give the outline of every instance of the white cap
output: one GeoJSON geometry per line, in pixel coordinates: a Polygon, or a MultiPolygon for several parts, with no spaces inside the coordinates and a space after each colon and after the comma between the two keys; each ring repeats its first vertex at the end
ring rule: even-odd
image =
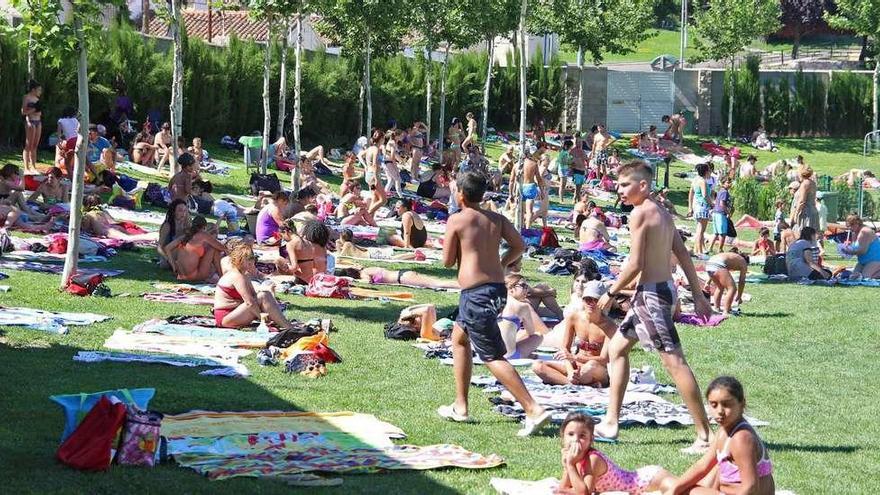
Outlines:
{"type": "Polygon", "coordinates": [[[582,298],[589,298],[598,299],[602,297],[607,291],[607,287],[600,281],[596,280],[590,280],[585,286],[582,293],[582,298]]]}

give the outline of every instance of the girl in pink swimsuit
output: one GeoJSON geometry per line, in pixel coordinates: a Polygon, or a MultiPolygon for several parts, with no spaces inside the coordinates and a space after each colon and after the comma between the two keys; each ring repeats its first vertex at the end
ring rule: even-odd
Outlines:
{"type": "Polygon", "coordinates": [[[652,491],[667,490],[675,483],[675,478],[659,466],[646,466],[634,471],[628,471],[621,468],[604,454],[592,447],[594,422],[592,417],[584,413],[572,412],[566,417],[561,427],[563,474],[559,489],[563,493],[585,494],[611,491],[628,493],[637,495],[652,491]]]}
{"type": "Polygon", "coordinates": [[[706,396],[713,416],[720,427],[708,452],[679,478],[674,487],[673,493],[687,493],[695,495],[746,493],[757,495],[774,495],[775,485],[772,473],[773,468],[765,446],[753,428],[743,417],[745,402],[743,387],[737,379],[729,376],[721,376],[712,381],[708,387],[706,396]]]}

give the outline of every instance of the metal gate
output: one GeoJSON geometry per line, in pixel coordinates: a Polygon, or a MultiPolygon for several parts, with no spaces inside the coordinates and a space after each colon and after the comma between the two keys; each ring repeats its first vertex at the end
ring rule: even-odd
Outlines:
{"type": "Polygon", "coordinates": [[[661,133],[664,129],[661,122],[662,115],[671,115],[673,111],[674,86],[672,73],[662,72],[637,72],[607,71],[607,128],[611,131],[632,133],[646,130],[651,125],[656,125],[661,133]]]}

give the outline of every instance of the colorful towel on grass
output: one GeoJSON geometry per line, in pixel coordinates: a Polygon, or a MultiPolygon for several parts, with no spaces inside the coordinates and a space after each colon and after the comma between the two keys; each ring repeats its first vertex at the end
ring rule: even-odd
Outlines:
{"type": "Polygon", "coordinates": [[[103,209],[109,213],[114,219],[138,223],[145,223],[155,225],[161,225],[164,221],[164,215],[153,211],[136,211],[114,206],[108,206],[103,209]]]}
{"type": "MultiPolygon", "coordinates": [[[[29,271],[33,272],[53,274],[61,274],[63,271],[63,264],[48,263],[33,261],[19,261],[2,259],[0,262],[0,269],[9,270],[29,271]]],[[[110,277],[117,276],[125,272],[124,270],[101,268],[78,268],[77,273],[81,275],[89,275],[102,274],[106,277],[110,277]]]]}
{"type": "MultiPolygon", "coordinates": [[[[18,261],[42,262],[53,263],[60,263],[64,262],[66,255],[46,252],[17,251],[3,254],[3,259],[18,261]]],[[[104,256],[92,255],[80,255],[77,263],[88,263],[105,262],[109,259],[104,256]]]]}
{"type": "Polygon", "coordinates": [[[168,293],[160,292],[158,293],[143,293],[143,299],[150,301],[176,304],[199,305],[204,305],[211,306],[214,302],[214,297],[212,296],[202,294],[180,293],[176,292],[168,293]]]}
{"type": "Polygon", "coordinates": [[[182,356],[190,356],[219,359],[223,361],[236,362],[242,357],[249,355],[251,351],[246,349],[234,348],[224,343],[206,339],[177,336],[169,336],[151,333],[135,333],[117,329],[104,343],[104,348],[120,351],[132,351],[152,353],[159,353],[182,356]]]}
{"type": "Polygon", "coordinates": [[[729,317],[727,315],[713,314],[707,319],[693,313],[681,313],[675,321],[679,323],[701,327],[714,327],[719,325],[729,317]]]}
{"type": "Polygon", "coordinates": [[[369,473],[384,470],[421,470],[448,467],[482,469],[501,465],[504,461],[496,455],[483,456],[454,445],[436,445],[423,447],[393,444],[390,439],[404,436],[401,430],[370,415],[344,412],[336,413],[252,412],[240,413],[195,411],[181,415],[166,416],[163,422],[163,435],[169,439],[168,451],[181,466],[187,467],[214,480],[243,476],[250,477],[273,477],[310,472],[369,473]]]}
{"type": "Polygon", "coordinates": [[[124,168],[154,177],[158,177],[166,179],[170,178],[170,175],[168,171],[161,171],[155,168],[142,165],[129,161],[122,161],[117,164],[118,167],[124,168]]]}
{"type": "Polygon", "coordinates": [[[80,351],[72,357],[74,361],[87,363],[104,362],[131,362],[164,364],[179,367],[209,367],[215,369],[199,373],[205,375],[212,375],[221,374],[229,376],[248,377],[249,373],[248,369],[242,364],[231,362],[226,362],[214,359],[182,356],[171,356],[151,354],[136,354],[121,352],[89,351],[80,351]]]}
{"type": "Polygon", "coordinates": [[[267,337],[259,335],[255,332],[215,327],[207,327],[190,324],[174,324],[161,319],[152,319],[135,326],[132,330],[133,333],[162,335],[168,337],[177,337],[226,345],[231,347],[250,348],[257,349],[265,347],[267,337]]]}
{"type": "Polygon", "coordinates": [[[161,291],[187,293],[198,292],[203,294],[214,295],[217,286],[213,284],[197,284],[177,283],[157,282],[152,284],[153,287],[161,291]]]}

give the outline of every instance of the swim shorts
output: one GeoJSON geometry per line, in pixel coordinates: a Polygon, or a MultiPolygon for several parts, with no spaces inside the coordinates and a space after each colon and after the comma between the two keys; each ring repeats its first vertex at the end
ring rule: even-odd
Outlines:
{"type": "Polygon", "coordinates": [[[574,184],[577,186],[583,185],[586,181],[586,175],[585,171],[577,170],[572,169],[571,172],[573,179],[574,184]]]}
{"type": "Polygon", "coordinates": [[[522,198],[525,200],[532,200],[538,197],[539,190],[537,184],[533,183],[526,183],[528,184],[523,184],[522,189],[522,198]]]}
{"type": "Polygon", "coordinates": [[[671,352],[681,347],[680,340],[672,318],[677,299],[677,292],[673,281],[669,280],[664,282],[643,284],[638,285],[631,301],[631,307],[620,326],[620,330],[623,336],[631,340],[638,340],[645,349],[671,352]]]}
{"type": "Polygon", "coordinates": [[[214,202],[212,210],[214,215],[221,220],[227,220],[234,223],[238,220],[238,211],[236,207],[230,203],[221,199],[219,199],[214,202]]]}
{"type": "Polygon", "coordinates": [[[607,149],[596,151],[593,160],[594,164],[600,166],[604,166],[608,164],[608,159],[609,157],[607,149]]]}
{"type": "Polygon", "coordinates": [[[723,213],[717,212],[712,212],[713,226],[713,231],[715,235],[728,236],[728,220],[727,216],[723,213]]]}
{"type": "Polygon", "coordinates": [[[505,284],[501,283],[487,283],[461,291],[456,322],[469,336],[474,350],[481,359],[486,362],[503,359],[507,351],[506,347],[501,335],[497,320],[506,303],[507,291],[505,284]]]}
{"type": "Polygon", "coordinates": [[[722,259],[718,257],[713,257],[706,261],[705,270],[710,276],[719,270],[726,269],[726,265],[722,259]]]}

